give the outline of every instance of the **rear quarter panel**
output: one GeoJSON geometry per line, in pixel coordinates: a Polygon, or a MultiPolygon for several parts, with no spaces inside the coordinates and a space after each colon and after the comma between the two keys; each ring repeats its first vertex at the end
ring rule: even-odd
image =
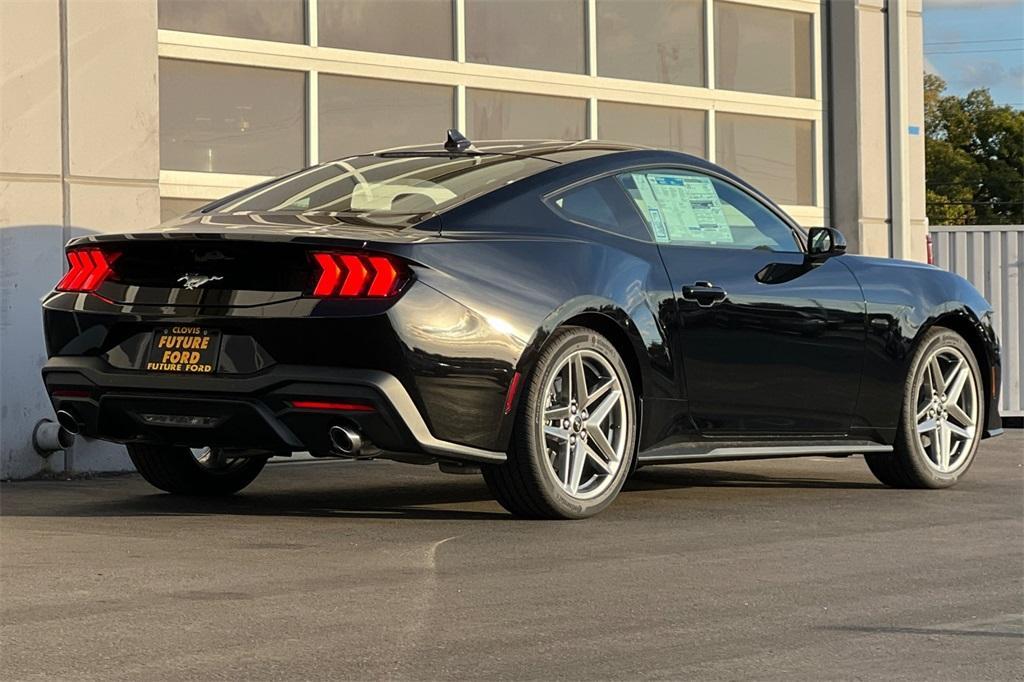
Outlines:
{"type": "Polygon", "coordinates": [[[678,399],[677,373],[670,358],[660,318],[672,309],[671,289],[656,246],[561,220],[537,198],[501,213],[507,220],[484,215],[444,216],[446,228],[449,220],[460,220],[459,228],[444,233],[444,237],[407,250],[408,257],[423,266],[417,269],[417,284],[457,303],[457,307],[436,304],[432,313],[422,306],[399,305],[393,309],[394,325],[406,338],[412,363],[430,371],[414,371],[417,388],[436,436],[461,441],[460,432],[487,432],[493,449],[505,449],[514,419],[503,414],[507,390],[515,371],[528,378],[538,353],[553,330],[581,314],[597,314],[615,322],[627,337],[639,375],[645,398],[678,399]]]}

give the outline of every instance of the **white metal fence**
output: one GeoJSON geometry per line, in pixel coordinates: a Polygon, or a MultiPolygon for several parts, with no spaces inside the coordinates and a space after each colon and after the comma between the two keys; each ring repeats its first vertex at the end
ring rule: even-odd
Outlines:
{"type": "Polygon", "coordinates": [[[1024,225],[997,225],[993,226],[934,226],[930,228],[936,265],[956,273],[971,281],[992,305],[995,311],[995,326],[1002,344],[1002,383],[1001,412],[1003,416],[1024,416],[1024,385],[1021,381],[1021,372],[1024,365],[1024,320],[1021,310],[1024,297],[1024,225]]]}

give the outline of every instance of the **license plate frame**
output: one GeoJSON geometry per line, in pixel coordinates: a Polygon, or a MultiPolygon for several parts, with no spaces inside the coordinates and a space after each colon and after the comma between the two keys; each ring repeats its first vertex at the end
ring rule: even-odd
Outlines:
{"type": "Polygon", "coordinates": [[[178,325],[154,330],[149,346],[144,369],[149,372],[177,374],[214,374],[217,369],[221,340],[221,331],[188,325],[178,325]]]}

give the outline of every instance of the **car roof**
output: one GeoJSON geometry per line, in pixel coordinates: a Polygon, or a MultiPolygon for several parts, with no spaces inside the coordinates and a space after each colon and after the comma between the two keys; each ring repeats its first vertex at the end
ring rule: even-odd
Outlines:
{"type": "MultiPolygon", "coordinates": [[[[673,163],[681,163],[715,171],[739,180],[745,185],[750,185],[727,170],[701,157],[675,150],[600,139],[570,140],[537,139],[472,140],[472,147],[466,152],[487,155],[508,155],[522,157],[541,158],[555,165],[568,165],[622,154],[641,155],[673,163]]],[[[429,156],[447,156],[445,145],[440,143],[433,143],[389,148],[355,156],[414,156],[420,153],[429,156]]]]}
{"type": "Polygon", "coordinates": [[[615,163],[610,157],[624,155],[630,160],[648,164],[652,162],[664,162],[676,165],[681,164],[716,173],[729,178],[758,195],[764,200],[773,205],[771,200],[748,182],[729,170],[704,158],[676,150],[608,140],[592,139],[575,140],[533,139],[468,140],[455,131],[449,131],[449,138],[454,132],[463,142],[473,145],[463,151],[452,151],[443,143],[421,144],[387,148],[354,156],[358,157],[391,156],[446,156],[450,153],[456,154],[506,155],[518,157],[541,158],[552,163],[552,167],[576,165],[593,168],[591,164],[596,161],[600,166],[605,166],[604,160],[615,163]]]}
{"type": "MultiPolygon", "coordinates": [[[[688,165],[726,177],[734,181],[786,216],[778,205],[757,188],[731,171],[704,158],[676,150],[598,139],[575,140],[513,139],[472,141],[471,151],[485,154],[540,157],[558,166],[567,166],[586,161],[585,166],[592,167],[590,162],[603,157],[626,154],[634,161],[649,163],[653,161],[688,165]]],[[[436,143],[391,148],[370,153],[362,156],[397,154],[413,156],[419,151],[427,155],[445,155],[446,149],[445,144],[436,143]]]]}
{"type": "MultiPolygon", "coordinates": [[[[641,145],[594,139],[578,140],[511,139],[473,141],[472,151],[498,155],[535,156],[543,156],[554,153],[571,151],[580,152],[581,157],[607,154],[630,151],[655,150],[641,145]]],[[[446,150],[442,143],[431,143],[387,148],[374,151],[372,155],[399,153],[413,155],[419,152],[427,154],[443,154],[446,150]]]]}

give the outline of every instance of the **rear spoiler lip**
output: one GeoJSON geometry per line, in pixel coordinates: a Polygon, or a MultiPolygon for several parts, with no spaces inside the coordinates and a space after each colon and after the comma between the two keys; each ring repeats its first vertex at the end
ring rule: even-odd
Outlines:
{"type": "Polygon", "coordinates": [[[111,245],[119,243],[173,241],[201,241],[208,242],[227,241],[270,242],[304,244],[321,248],[327,245],[352,248],[362,248],[372,245],[381,248],[428,241],[441,235],[439,216],[423,222],[415,228],[395,229],[343,226],[337,228],[321,227],[306,229],[262,226],[255,224],[238,229],[227,229],[220,227],[208,227],[195,224],[119,233],[103,234],[93,234],[77,237],[66,243],[65,249],[88,244],[111,245]]]}

